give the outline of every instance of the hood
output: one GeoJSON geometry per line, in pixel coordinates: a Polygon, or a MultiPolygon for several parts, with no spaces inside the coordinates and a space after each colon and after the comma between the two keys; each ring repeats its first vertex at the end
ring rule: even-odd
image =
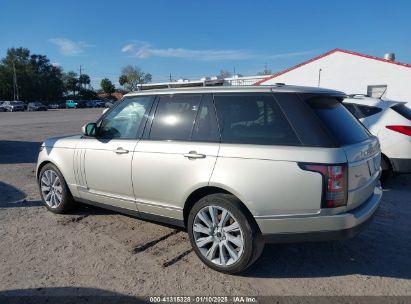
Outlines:
{"type": "Polygon", "coordinates": [[[77,134],[79,135],[71,135],[67,136],[53,137],[48,139],[44,141],[43,145],[46,147],[53,148],[75,148],[76,144],[77,144],[78,140],[82,138],[82,134],[77,134]]]}

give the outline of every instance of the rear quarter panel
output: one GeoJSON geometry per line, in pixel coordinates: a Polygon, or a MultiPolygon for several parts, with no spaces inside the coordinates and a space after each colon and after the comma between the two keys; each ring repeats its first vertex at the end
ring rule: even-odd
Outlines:
{"type": "Polygon", "coordinates": [[[234,194],[244,203],[254,216],[313,214],[320,212],[322,193],[322,178],[319,173],[304,171],[298,166],[298,162],[317,163],[341,163],[346,162],[346,156],[341,149],[294,147],[243,145],[222,144],[210,182],[210,186],[222,187],[234,194]]]}

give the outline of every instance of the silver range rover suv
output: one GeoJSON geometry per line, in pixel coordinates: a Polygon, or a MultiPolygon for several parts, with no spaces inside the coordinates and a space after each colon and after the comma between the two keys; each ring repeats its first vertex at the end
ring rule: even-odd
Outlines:
{"type": "Polygon", "coordinates": [[[37,164],[37,174],[40,193],[47,209],[55,213],[64,213],[77,202],[100,206],[148,220],[179,226],[186,229],[195,252],[206,265],[221,272],[234,273],[242,271],[255,262],[260,255],[266,242],[288,242],[341,239],[354,236],[372,217],[379,206],[382,194],[379,182],[381,156],[378,139],[371,135],[341,103],[344,93],[312,87],[276,86],[208,87],[150,90],[128,94],[97,120],[84,126],[82,135],[48,139],[42,145],[37,164]]]}

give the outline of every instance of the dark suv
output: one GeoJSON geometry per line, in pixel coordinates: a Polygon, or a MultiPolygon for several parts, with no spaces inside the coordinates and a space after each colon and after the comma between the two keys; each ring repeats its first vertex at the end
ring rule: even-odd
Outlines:
{"type": "Polygon", "coordinates": [[[47,111],[47,107],[43,104],[39,102],[32,102],[28,104],[27,109],[29,111],[47,111]]]}

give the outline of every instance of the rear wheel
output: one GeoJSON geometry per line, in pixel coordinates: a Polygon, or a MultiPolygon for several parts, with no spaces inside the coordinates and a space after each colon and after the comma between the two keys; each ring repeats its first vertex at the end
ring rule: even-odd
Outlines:
{"type": "Polygon", "coordinates": [[[247,216],[247,212],[236,197],[226,194],[213,194],[200,199],[193,207],[190,212],[188,220],[188,231],[192,247],[198,256],[207,266],[218,271],[228,273],[237,273],[243,271],[256,261],[263,251],[264,244],[259,230],[255,222],[247,216]]]}
{"type": "Polygon", "coordinates": [[[44,166],[40,171],[38,183],[41,196],[43,201],[45,205],[48,210],[54,213],[60,214],[65,212],[72,208],[74,201],[69,190],[64,178],[60,171],[53,164],[49,163],[44,166]]]}

